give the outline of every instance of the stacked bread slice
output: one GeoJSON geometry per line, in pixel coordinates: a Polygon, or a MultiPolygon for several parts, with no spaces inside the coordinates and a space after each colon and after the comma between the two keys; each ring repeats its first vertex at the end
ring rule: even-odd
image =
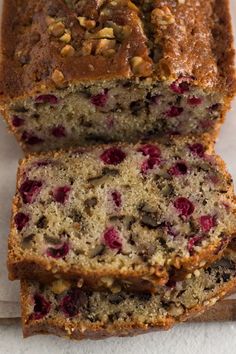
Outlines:
{"type": "Polygon", "coordinates": [[[22,160],[18,171],[17,190],[13,205],[12,227],[9,242],[9,269],[11,279],[22,278],[22,309],[25,334],[49,331],[78,338],[103,336],[115,334],[119,335],[159,328],[168,328],[174,323],[188,318],[213,304],[236,285],[236,269],[234,261],[228,255],[219,261],[236,232],[236,206],[231,177],[227,172],[221,159],[215,153],[206,136],[200,142],[194,138],[173,138],[166,142],[156,141],[147,143],[102,145],[64,152],[54,152],[31,156],[22,160]]]}
{"type": "Polygon", "coordinates": [[[21,280],[21,297],[23,332],[25,336],[40,333],[51,333],[76,339],[137,334],[153,330],[165,329],[201,313],[232,291],[236,284],[236,255],[232,244],[236,231],[236,202],[232,180],[224,163],[214,150],[215,139],[236,89],[232,32],[228,0],[178,0],[88,0],[7,0],[4,5],[2,31],[2,52],[0,72],[0,109],[10,128],[28,155],[20,162],[17,177],[17,188],[13,203],[8,259],[9,278],[21,280]]]}

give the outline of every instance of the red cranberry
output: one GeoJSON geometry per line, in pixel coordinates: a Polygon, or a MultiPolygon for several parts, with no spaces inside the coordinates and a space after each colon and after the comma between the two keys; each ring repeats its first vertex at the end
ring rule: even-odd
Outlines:
{"type": "Polygon", "coordinates": [[[30,145],[35,145],[39,144],[43,142],[43,139],[40,138],[35,135],[28,132],[24,131],[22,135],[22,141],[27,144],[30,145]]]}
{"type": "Polygon", "coordinates": [[[206,129],[211,129],[213,127],[214,123],[214,121],[209,119],[205,119],[200,121],[201,128],[206,129]]]}
{"type": "Polygon", "coordinates": [[[190,89],[190,82],[189,84],[190,78],[184,77],[180,77],[170,85],[170,89],[177,94],[184,94],[184,93],[189,91],[190,89]]]}
{"type": "Polygon", "coordinates": [[[12,125],[17,128],[23,125],[24,123],[24,119],[21,118],[17,116],[13,116],[12,121],[12,125]]]}
{"type": "Polygon", "coordinates": [[[68,201],[69,193],[71,189],[69,186],[64,186],[56,188],[53,192],[53,197],[55,201],[59,203],[64,204],[67,199],[68,201]]]}
{"type": "Polygon", "coordinates": [[[60,125],[51,129],[53,130],[51,131],[53,136],[57,138],[62,138],[66,136],[66,132],[65,127],[64,127],[60,125]]]}
{"type": "Polygon", "coordinates": [[[141,170],[144,175],[148,173],[147,172],[160,164],[160,160],[159,158],[154,156],[155,157],[150,157],[142,163],[141,170]]]}
{"type": "Polygon", "coordinates": [[[30,319],[33,320],[39,320],[46,316],[50,311],[51,305],[43,296],[39,294],[35,294],[33,298],[34,300],[35,305],[34,306],[34,313],[31,314],[30,319]]]}
{"type": "Polygon", "coordinates": [[[181,115],[183,113],[184,109],[181,107],[175,106],[171,106],[169,110],[166,112],[166,116],[171,117],[177,117],[181,115]]]}
{"type": "Polygon", "coordinates": [[[178,211],[180,215],[187,217],[191,215],[194,211],[195,208],[194,207],[193,203],[186,198],[182,197],[178,197],[174,202],[174,206],[178,211]]]}
{"type": "Polygon", "coordinates": [[[164,225],[166,229],[168,234],[174,237],[178,236],[178,232],[175,230],[174,229],[172,225],[168,222],[165,222],[164,225]]]}
{"type": "Polygon", "coordinates": [[[187,248],[191,256],[193,253],[193,248],[200,243],[200,241],[204,238],[201,236],[195,236],[193,237],[188,241],[187,248]]]}
{"type": "Polygon", "coordinates": [[[168,172],[169,174],[173,176],[177,176],[186,175],[188,171],[187,165],[183,162],[178,162],[170,168],[168,172]]]}
{"type": "Polygon", "coordinates": [[[119,234],[117,230],[113,227],[110,227],[105,230],[103,237],[105,243],[110,249],[115,250],[121,250],[122,248],[122,242],[119,234]]]}
{"type": "Polygon", "coordinates": [[[105,150],[100,157],[101,160],[106,164],[117,165],[119,164],[125,159],[126,155],[120,148],[116,147],[112,147],[105,150]]]}
{"type": "Polygon", "coordinates": [[[58,103],[58,98],[54,95],[50,94],[46,94],[44,95],[40,95],[35,98],[35,102],[38,104],[44,104],[48,103],[52,105],[54,105],[58,103]]]}
{"type": "Polygon", "coordinates": [[[216,226],[216,218],[211,216],[212,215],[203,215],[205,216],[201,216],[199,221],[200,221],[201,228],[203,232],[209,232],[212,228],[216,226]]]}
{"type": "Polygon", "coordinates": [[[160,157],[161,153],[159,148],[155,145],[149,144],[145,144],[147,145],[143,145],[139,147],[138,152],[143,152],[141,153],[145,156],[154,157],[160,157]]]}
{"type": "Polygon", "coordinates": [[[191,97],[190,96],[187,100],[187,102],[189,105],[196,106],[202,104],[203,100],[202,98],[194,96],[191,97]]]}
{"type": "Polygon", "coordinates": [[[55,259],[63,258],[67,255],[69,251],[69,247],[67,243],[65,241],[65,243],[61,245],[54,248],[53,247],[49,247],[46,252],[47,256],[51,257],[55,259]]]}
{"type": "Polygon", "coordinates": [[[111,129],[114,125],[114,117],[112,116],[108,116],[106,119],[106,124],[109,129],[111,129]]]}
{"type": "Polygon", "coordinates": [[[21,212],[20,212],[15,215],[14,219],[16,226],[17,230],[20,231],[23,229],[28,222],[29,220],[29,216],[21,212]]]}
{"type": "Polygon", "coordinates": [[[203,156],[204,158],[205,150],[205,149],[203,145],[199,143],[195,143],[195,144],[189,146],[190,151],[195,155],[196,155],[202,158],[203,156]]]}
{"type": "Polygon", "coordinates": [[[61,309],[67,317],[72,317],[76,316],[83,307],[86,306],[87,300],[86,294],[84,292],[77,288],[72,288],[74,289],[69,290],[67,294],[62,300],[60,304],[61,309]]]}
{"type": "Polygon", "coordinates": [[[113,191],[111,194],[112,199],[116,207],[119,208],[121,205],[122,204],[121,193],[117,191],[113,191]]]}
{"type": "Polygon", "coordinates": [[[24,203],[26,204],[29,203],[33,203],[40,192],[42,186],[42,182],[41,181],[31,180],[28,179],[20,186],[19,191],[24,203]]]}
{"type": "Polygon", "coordinates": [[[105,92],[95,95],[94,94],[91,98],[91,103],[97,107],[105,107],[107,103],[108,99],[108,91],[106,90],[103,91],[105,92]]]}

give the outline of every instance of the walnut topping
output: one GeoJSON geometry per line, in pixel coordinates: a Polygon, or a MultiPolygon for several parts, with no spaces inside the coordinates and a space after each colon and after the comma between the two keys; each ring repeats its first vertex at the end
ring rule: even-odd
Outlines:
{"type": "Polygon", "coordinates": [[[54,18],[50,16],[46,16],[46,23],[48,26],[51,25],[51,24],[56,22],[54,18]]]}
{"type": "Polygon", "coordinates": [[[111,50],[110,52],[111,48],[113,53],[115,52],[114,49],[116,45],[116,40],[112,39],[99,39],[101,40],[97,41],[97,44],[95,53],[99,55],[99,54],[103,54],[108,51],[111,55],[111,50]]]}
{"type": "Polygon", "coordinates": [[[136,56],[131,59],[131,68],[134,74],[140,76],[149,76],[152,72],[152,70],[151,63],[148,62],[143,59],[142,57],[136,56]]]}
{"type": "Polygon", "coordinates": [[[94,20],[87,19],[86,17],[79,17],[77,18],[80,24],[80,26],[85,28],[89,30],[89,29],[93,29],[96,25],[96,21],[94,20]]]}
{"type": "Polygon", "coordinates": [[[60,37],[64,34],[65,30],[65,25],[61,22],[53,22],[53,23],[49,25],[48,29],[51,34],[56,37],[60,37]]]}
{"type": "Polygon", "coordinates": [[[54,82],[56,86],[61,87],[63,86],[65,82],[65,78],[63,74],[60,70],[56,69],[53,72],[51,77],[53,82],[54,82]]]}
{"type": "Polygon", "coordinates": [[[151,16],[151,21],[152,23],[165,28],[165,27],[174,23],[175,22],[175,18],[173,14],[172,14],[170,10],[167,6],[163,6],[160,8],[156,8],[152,11],[151,16]]]}
{"type": "Polygon", "coordinates": [[[106,27],[102,29],[96,33],[92,34],[91,37],[94,38],[105,38],[110,39],[108,38],[112,39],[115,38],[114,33],[114,32],[113,28],[106,27]]]}
{"type": "Polygon", "coordinates": [[[74,55],[75,51],[74,47],[68,44],[64,46],[61,51],[61,55],[64,57],[70,57],[74,55]]]}
{"type": "Polygon", "coordinates": [[[60,38],[60,41],[67,43],[69,43],[71,40],[71,34],[68,32],[64,33],[60,38]]]}
{"type": "Polygon", "coordinates": [[[93,42],[90,40],[85,40],[82,45],[81,51],[82,55],[87,56],[85,55],[90,55],[92,51],[93,47],[93,42]]]}

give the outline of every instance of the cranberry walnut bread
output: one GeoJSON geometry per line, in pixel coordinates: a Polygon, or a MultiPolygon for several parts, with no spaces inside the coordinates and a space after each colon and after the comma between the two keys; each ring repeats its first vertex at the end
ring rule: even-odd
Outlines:
{"type": "Polygon", "coordinates": [[[139,1],[117,0],[78,0],[8,0],[4,2],[1,75],[0,76],[1,110],[9,125],[24,149],[30,151],[46,150],[96,142],[127,141],[136,140],[167,133],[185,135],[190,133],[199,134],[208,131],[215,132],[222,121],[235,91],[234,55],[231,23],[228,0],[184,0],[155,0],[139,1]]]}
{"type": "Polygon", "coordinates": [[[165,286],[159,288],[158,294],[142,293],[128,293],[123,291],[113,294],[109,291],[103,292],[93,291],[79,288],[78,284],[60,280],[55,281],[51,284],[45,285],[36,282],[23,280],[21,286],[22,319],[24,336],[28,336],[43,333],[49,333],[75,339],[83,339],[87,338],[96,339],[112,336],[136,335],[150,331],[170,328],[176,323],[184,321],[201,313],[214,304],[221,298],[233,290],[236,285],[236,266],[234,253],[234,257],[226,256],[206,269],[198,270],[187,279],[178,283],[172,282],[165,286]]]}
{"type": "Polygon", "coordinates": [[[206,136],[202,142],[186,138],[170,139],[168,143],[155,142],[147,144],[130,145],[126,144],[104,145],[77,149],[76,151],[47,153],[28,157],[22,160],[18,172],[17,190],[13,205],[12,225],[9,241],[9,271],[11,279],[26,277],[37,278],[43,281],[60,277],[78,279],[87,286],[116,288],[120,287],[156,290],[155,285],[167,283],[170,273],[172,277],[176,268],[184,272],[190,272],[219,258],[236,230],[235,199],[233,192],[232,180],[221,159],[214,154],[206,136]]]}

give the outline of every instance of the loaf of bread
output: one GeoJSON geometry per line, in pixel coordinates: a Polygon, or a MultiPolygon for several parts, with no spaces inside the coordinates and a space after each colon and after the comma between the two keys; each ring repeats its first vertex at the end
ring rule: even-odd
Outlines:
{"type": "Polygon", "coordinates": [[[175,324],[186,320],[204,311],[232,290],[236,285],[236,263],[228,256],[204,270],[197,270],[189,279],[179,282],[170,282],[165,286],[160,288],[158,294],[117,292],[119,293],[89,291],[79,287],[76,283],[71,284],[67,281],[58,280],[46,286],[35,281],[21,281],[21,289],[22,319],[24,336],[28,336],[41,333],[49,333],[75,339],[83,339],[87,338],[96,339],[112,336],[136,335],[150,331],[170,328],[175,324]]]}
{"type": "Polygon", "coordinates": [[[2,32],[2,58],[0,72],[0,110],[23,148],[29,151],[38,151],[99,142],[106,143],[112,141],[136,141],[165,134],[199,134],[210,131],[214,134],[222,121],[235,91],[235,81],[231,23],[228,0],[187,0],[183,1],[171,0],[143,0],[137,1],[121,0],[6,0],[4,6],[2,32]]]}
{"type": "Polygon", "coordinates": [[[53,277],[62,277],[80,280],[89,286],[116,288],[121,286],[127,288],[134,286],[140,290],[155,290],[156,285],[166,283],[176,268],[184,273],[213,262],[222,252],[236,229],[235,199],[231,177],[226,171],[224,164],[214,153],[206,137],[200,142],[194,139],[176,138],[165,143],[160,141],[147,144],[129,144],[103,145],[66,152],[59,151],[30,156],[22,160],[18,172],[17,190],[13,205],[12,225],[9,241],[9,270],[11,279],[24,277],[46,281],[53,277]]]}

